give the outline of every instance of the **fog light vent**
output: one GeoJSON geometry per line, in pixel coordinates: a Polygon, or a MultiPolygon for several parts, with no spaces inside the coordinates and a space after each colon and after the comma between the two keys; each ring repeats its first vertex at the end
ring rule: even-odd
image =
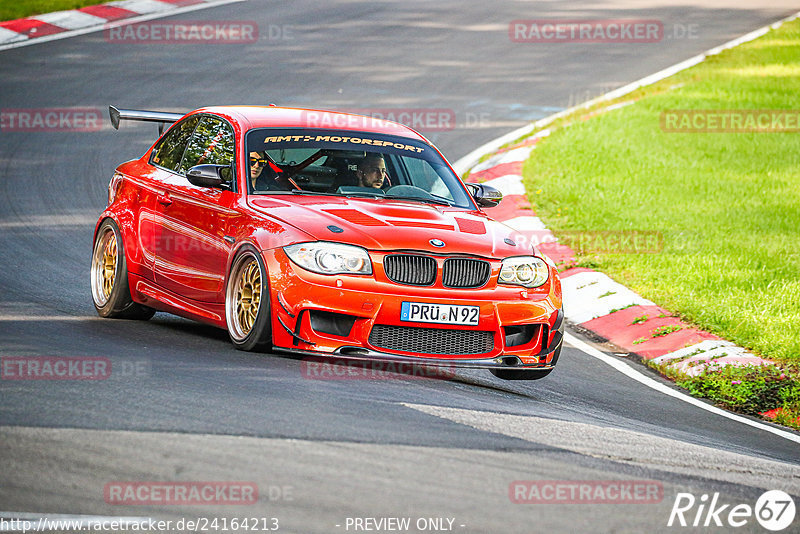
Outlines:
{"type": "Polygon", "coordinates": [[[508,347],[521,346],[529,343],[538,337],[539,331],[542,325],[536,324],[532,324],[528,325],[516,325],[504,327],[505,339],[505,346],[508,347]]]}
{"type": "Polygon", "coordinates": [[[312,329],[317,332],[344,337],[348,337],[351,331],[357,317],[349,315],[331,312],[316,310],[310,310],[310,322],[312,329]]]}

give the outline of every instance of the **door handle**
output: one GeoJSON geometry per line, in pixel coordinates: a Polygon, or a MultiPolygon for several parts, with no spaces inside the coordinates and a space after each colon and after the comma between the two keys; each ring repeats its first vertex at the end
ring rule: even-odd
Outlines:
{"type": "Polygon", "coordinates": [[[163,194],[165,195],[158,195],[157,197],[157,201],[161,204],[165,206],[168,206],[172,204],[172,201],[168,194],[163,194]]]}

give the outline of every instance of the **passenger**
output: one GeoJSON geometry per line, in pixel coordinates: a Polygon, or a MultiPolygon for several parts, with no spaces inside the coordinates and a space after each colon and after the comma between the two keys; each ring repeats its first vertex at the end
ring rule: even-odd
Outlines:
{"type": "Polygon", "coordinates": [[[283,174],[278,174],[277,169],[267,158],[266,153],[250,152],[249,158],[250,160],[250,179],[253,192],[254,191],[289,190],[293,188],[299,189],[296,183],[289,178],[283,178],[283,174]]]}
{"type": "Polygon", "coordinates": [[[264,168],[267,164],[267,161],[262,154],[260,154],[257,152],[250,152],[249,156],[250,158],[250,179],[253,190],[259,189],[256,184],[258,178],[262,173],[264,168]]]}

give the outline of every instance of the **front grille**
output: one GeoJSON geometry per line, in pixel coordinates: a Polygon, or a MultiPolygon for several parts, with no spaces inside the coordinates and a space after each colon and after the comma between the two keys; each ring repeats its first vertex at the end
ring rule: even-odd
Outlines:
{"type": "Polygon", "coordinates": [[[494,332],[453,329],[426,328],[384,325],[374,325],[369,337],[369,343],[376,347],[389,350],[427,354],[452,355],[486,354],[494,348],[494,332]]]}
{"type": "Polygon", "coordinates": [[[444,261],[443,274],[443,284],[445,287],[458,288],[475,288],[483,286],[489,279],[491,272],[491,268],[488,261],[464,258],[451,258],[444,261]]]}
{"type": "Polygon", "coordinates": [[[437,267],[436,261],[431,257],[418,255],[402,254],[393,254],[384,257],[384,269],[388,278],[397,283],[409,285],[426,286],[432,285],[436,279],[437,267]]]}

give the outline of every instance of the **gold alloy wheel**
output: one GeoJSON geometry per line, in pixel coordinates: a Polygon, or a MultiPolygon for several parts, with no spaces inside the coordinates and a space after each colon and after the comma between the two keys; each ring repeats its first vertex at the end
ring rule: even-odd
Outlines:
{"type": "Polygon", "coordinates": [[[91,273],[92,291],[94,302],[98,307],[102,307],[106,305],[111,297],[115,285],[118,265],[118,245],[116,235],[112,228],[108,227],[103,230],[96,243],[93,255],[91,273]]]}
{"type": "Polygon", "coordinates": [[[237,283],[236,310],[237,320],[242,333],[246,336],[253,328],[257,315],[260,303],[262,291],[262,284],[260,270],[257,260],[251,260],[242,270],[237,283]]]}
{"type": "Polygon", "coordinates": [[[257,258],[252,251],[246,251],[236,259],[231,270],[226,300],[226,313],[229,332],[236,342],[241,342],[245,340],[255,327],[264,294],[264,283],[261,266],[257,258]]]}
{"type": "Polygon", "coordinates": [[[102,267],[103,271],[102,273],[103,283],[102,288],[103,294],[106,300],[109,298],[113,289],[115,280],[117,263],[117,241],[114,232],[108,232],[109,237],[106,242],[103,249],[102,267]]]}

